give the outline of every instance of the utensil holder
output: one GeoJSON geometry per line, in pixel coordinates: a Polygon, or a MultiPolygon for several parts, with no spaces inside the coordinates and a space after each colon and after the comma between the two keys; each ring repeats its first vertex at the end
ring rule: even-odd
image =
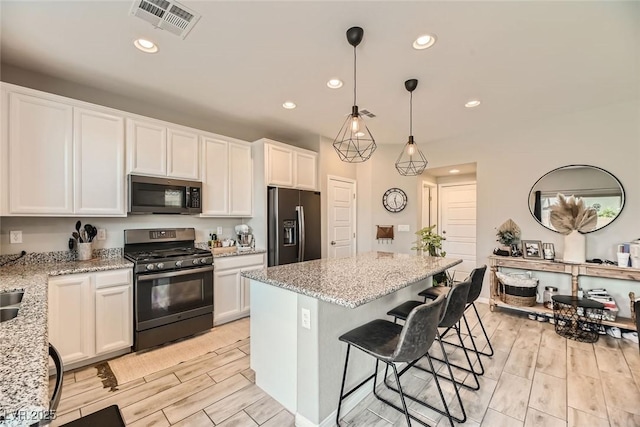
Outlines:
{"type": "Polygon", "coordinates": [[[78,254],[78,260],[83,261],[92,259],[92,243],[79,243],[77,244],[78,254]]]}

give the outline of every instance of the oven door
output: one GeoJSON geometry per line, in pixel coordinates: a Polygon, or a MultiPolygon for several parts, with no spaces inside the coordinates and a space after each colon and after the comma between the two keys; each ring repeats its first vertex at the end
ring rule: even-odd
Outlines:
{"type": "Polygon", "coordinates": [[[213,312],[213,264],[205,267],[151,274],[138,274],[136,278],[135,291],[135,308],[136,330],[140,331],[164,325],[213,312]]]}

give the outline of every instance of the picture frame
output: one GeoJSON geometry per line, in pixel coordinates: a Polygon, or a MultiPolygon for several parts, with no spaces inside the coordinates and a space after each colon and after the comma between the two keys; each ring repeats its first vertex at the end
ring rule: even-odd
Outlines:
{"type": "Polygon", "coordinates": [[[522,240],[522,251],[524,259],[543,259],[543,249],[542,242],[538,240],[522,240]]]}

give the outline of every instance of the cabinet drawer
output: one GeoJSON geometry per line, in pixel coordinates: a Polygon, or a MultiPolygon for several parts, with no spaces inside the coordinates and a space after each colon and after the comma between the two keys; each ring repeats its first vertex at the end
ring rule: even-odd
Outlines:
{"type": "Polygon", "coordinates": [[[98,289],[112,286],[129,284],[131,281],[131,277],[132,271],[129,269],[121,269],[123,270],[118,270],[96,273],[95,276],[95,288],[98,289]]]}
{"type": "Polygon", "coordinates": [[[264,254],[253,254],[249,255],[240,255],[231,257],[217,258],[214,259],[214,264],[216,271],[224,270],[234,268],[242,268],[250,266],[260,265],[264,265],[264,254]]]}

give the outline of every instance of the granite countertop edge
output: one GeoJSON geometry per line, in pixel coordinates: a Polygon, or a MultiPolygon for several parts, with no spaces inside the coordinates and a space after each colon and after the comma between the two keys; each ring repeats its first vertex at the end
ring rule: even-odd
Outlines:
{"type": "Polygon", "coordinates": [[[49,409],[48,358],[48,278],[54,276],[105,271],[133,267],[133,263],[122,258],[107,258],[85,261],[74,261],[51,263],[34,263],[0,267],[0,291],[24,290],[24,296],[17,317],[11,320],[2,322],[0,329],[0,414],[6,418],[0,424],[4,426],[23,425],[25,421],[18,418],[22,416],[41,413],[49,409]],[[12,420],[10,415],[22,410],[32,412],[23,412],[12,420]]]}
{"type": "MultiPolygon", "coordinates": [[[[298,293],[327,302],[349,308],[355,308],[397,291],[409,285],[444,271],[462,262],[462,260],[458,260],[448,259],[449,262],[445,265],[430,269],[421,273],[413,275],[410,279],[396,281],[380,290],[374,293],[368,294],[361,298],[340,297],[329,293],[314,291],[305,286],[289,282],[285,280],[277,280],[272,278],[266,277],[265,273],[268,269],[245,271],[241,272],[241,276],[298,293]]],[[[289,264],[292,268],[295,264],[289,264]]]]}
{"type": "Polygon", "coordinates": [[[232,257],[248,255],[257,254],[262,254],[268,252],[264,249],[255,249],[257,250],[243,251],[238,251],[230,253],[226,253],[216,254],[213,255],[214,259],[221,258],[232,257]]]}

